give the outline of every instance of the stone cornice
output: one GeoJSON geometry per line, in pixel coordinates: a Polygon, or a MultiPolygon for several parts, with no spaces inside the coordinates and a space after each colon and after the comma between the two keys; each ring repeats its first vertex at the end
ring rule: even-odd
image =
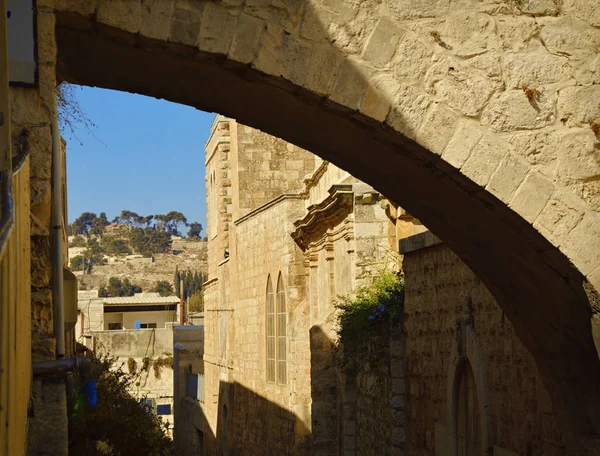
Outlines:
{"type": "Polygon", "coordinates": [[[260,206],[247,214],[239,218],[233,222],[236,226],[273,206],[285,200],[291,199],[300,200],[305,198],[302,194],[282,194],[277,197],[260,206]]]}
{"type": "Polygon", "coordinates": [[[353,204],[354,194],[352,185],[348,184],[340,184],[331,186],[329,190],[329,196],[319,203],[308,207],[306,216],[301,219],[294,222],[295,229],[291,234],[292,237],[300,247],[304,250],[308,247],[311,237],[322,227],[325,220],[333,216],[342,212],[350,212],[353,204]]]}
{"type": "Polygon", "coordinates": [[[305,188],[303,193],[308,194],[310,188],[315,186],[319,181],[324,174],[328,167],[329,163],[328,161],[323,161],[317,169],[308,177],[304,180],[305,188]]]}

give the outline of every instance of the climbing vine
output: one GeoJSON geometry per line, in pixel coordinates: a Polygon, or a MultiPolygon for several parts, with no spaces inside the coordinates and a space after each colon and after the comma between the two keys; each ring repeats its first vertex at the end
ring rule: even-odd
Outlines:
{"type": "Polygon", "coordinates": [[[339,360],[342,370],[349,376],[355,376],[359,365],[364,363],[365,356],[368,356],[370,366],[374,367],[386,351],[389,341],[383,334],[388,334],[381,329],[386,325],[399,323],[402,315],[404,300],[404,282],[402,273],[388,272],[383,272],[373,280],[371,284],[360,287],[350,295],[339,298],[336,307],[338,311],[337,320],[337,329],[339,353],[339,360]]]}

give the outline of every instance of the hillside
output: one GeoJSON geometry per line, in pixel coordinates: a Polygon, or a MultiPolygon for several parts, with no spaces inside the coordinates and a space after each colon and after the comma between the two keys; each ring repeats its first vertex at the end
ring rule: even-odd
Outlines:
{"type": "MultiPolygon", "coordinates": [[[[166,280],[172,284],[176,268],[180,271],[188,270],[207,273],[207,253],[205,241],[192,241],[185,239],[173,238],[172,250],[168,253],[158,253],[154,255],[154,260],[137,255],[109,256],[106,264],[94,266],[90,275],[84,274],[80,271],[74,271],[78,277],[81,289],[96,289],[108,282],[109,277],[127,278],[133,283],[142,287],[142,291],[148,291],[160,280],[166,280]]],[[[80,254],[83,248],[79,247],[70,247],[69,252],[69,260],[80,254]]]]}

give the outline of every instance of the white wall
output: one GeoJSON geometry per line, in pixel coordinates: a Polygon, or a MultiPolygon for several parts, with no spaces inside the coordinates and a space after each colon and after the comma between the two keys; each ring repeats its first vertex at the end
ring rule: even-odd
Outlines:
{"type": "MultiPolygon", "coordinates": [[[[176,311],[166,311],[163,310],[159,311],[126,312],[121,315],[123,315],[123,329],[135,329],[135,321],[139,321],[142,323],[157,323],[157,329],[165,328],[167,322],[174,322],[176,318],[176,311]]],[[[107,315],[111,314],[105,314],[105,320],[107,315]]]]}

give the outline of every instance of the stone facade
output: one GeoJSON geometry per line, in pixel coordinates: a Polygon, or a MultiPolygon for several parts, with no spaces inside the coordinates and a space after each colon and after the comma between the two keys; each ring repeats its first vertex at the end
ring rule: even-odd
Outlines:
{"type": "Polygon", "coordinates": [[[154,400],[156,413],[158,405],[170,405],[171,413],[160,415],[169,425],[169,431],[173,431],[174,422],[173,413],[173,373],[170,365],[154,368],[154,361],[161,359],[173,362],[173,329],[176,323],[176,309],[178,298],[174,297],[163,298],[157,293],[136,293],[134,297],[114,298],[99,298],[97,290],[79,291],[78,310],[78,322],[75,330],[78,341],[98,354],[106,354],[117,358],[113,366],[135,375],[136,379],[130,386],[130,394],[139,399],[145,398],[154,400]],[[152,322],[157,326],[153,329],[134,327],[136,322],[152,322]],[[109,323],[118,323],[120,329],[109,329],[109,323]],[[110,312],[117,306],[120,312],[110,312]],[[161,310],[148,310],[154,307],[161,310]],[[146,358],[148,365],[144,368],[146,358]]]}
{"type": "MultiPolygon", "coordinates": [[[[395,224],[390,218],[390,204],[376,191],[347,173],[303,150],[232,120],[217,117],[207,148],[207,176],[209,277],[205,287],[205,340],[204,357],[205,399],[196,413],[206,422],[202,428],[207,455],[226,447],[234,454],[341,454],[346,448],[350,453],[367,451],[371,442],[366,431],[382,408],[392,417],[392,379],[387,377],[391,367],[382,367],[384,374],[362,381],[359,387],[346,391],[345,382],[335,365],[334,303],[338,295],[346,294],[372,276],[377,268],[387,264],[395,244],[395,224]],[[356,403],[381,400],[382,407],[369,416],[371,409],[356,410],[356,403]],[[379,383],[387,385],[389,396],[373,397],[379,383]],[[265,164],[264,169],[249,167],[253,158],[265,164]]],[[[390,424],[383,427],[393,434],[390,424]]]]}
{"type": "Polygon", "coordinates": [[[173,411],[174,407],[173,394],[173,368],[168,364],[173,362],[173,352],[174,334],[173,327],[165,329],[148,329],[109,331],[99,331],[94,333],[94,345],[97,353],[104,353],[117,358],[114,367],[119,368],[134,375],[135,380],[130,387],[130,394],[139,399],[145,398],[153,400],[156,414],[159,405],[169,405],[171,413],[161,415],[162,420],[169,424],[169,432],[173,431],[174,422],[173,411]],[[167,365],[157,367],[153,364],[158,360],[167,360],[167,365]],[[145,360],[149,364],[145,367],[145,360]]]}
{"type": "Polygon", "coordinates": [[[524,347],[510,323],[488,290],[466,265],[445,245],[428,232],[403,242],[405,283],[404,342],[406,347],[404,357],[406,374],[408,422],[407,432],[408,454],[431,455],[488,454],[514,455],[527,454],[535,455],[596,454],[585,440],[572,437],[558,422],[553,403],[543,383],[533,357],[524,347]],[[458,390],[470,381],[468,401],[458,390]],[[469,437],[465,439],[465,428],[469,429],[469,437]],[[458,443],[459,453],[452,451],[458,443]],[[454,435],[459,435],[459,441],[455,443],[454,435]]]}
{"type": "Polygon", "coordinates": [[[204,326],[176,326],[173,331],[174,375],[173,379],[174,415],[174,439],[177,454],[182,456],[207,454],[204,450],[209,441],[214,441],[214,437],[211,433],[199,404],[206,401],[204,382],[204,364],[203,360],[204,348],[204,326]],[[188,377],[195,376],[195,382],[188,377]]]}

